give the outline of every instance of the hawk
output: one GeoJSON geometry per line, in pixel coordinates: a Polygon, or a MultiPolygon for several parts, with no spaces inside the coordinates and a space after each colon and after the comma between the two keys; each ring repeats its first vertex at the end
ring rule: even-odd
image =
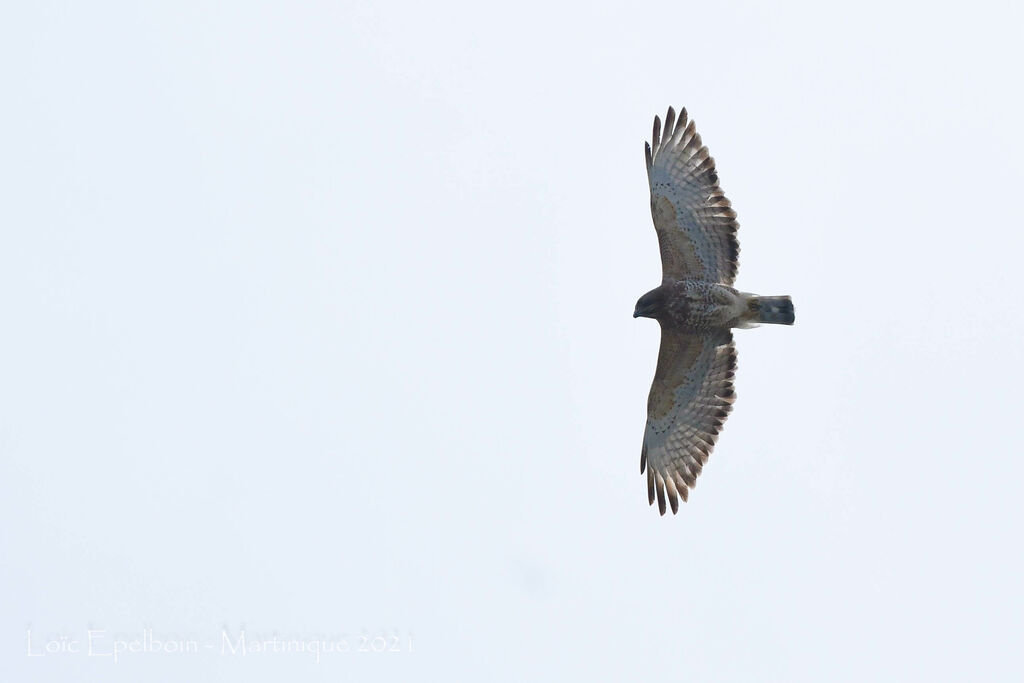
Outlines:
{"type": "Polygon", "coordinates": [[[661,325],[661,341],[657,366],[648,401],[648,413],[641,455],[641,474],[646,471],[649,504],[657,498],[660,515],[666,512],[666,501],[674,514],[678,511],[680,497],[686,502],[736,398],[733,385],[736,367],[736,350],[731,329],[753,327],[760,323],[792,325],[796,317],[790,296],[759,296],[738,291],[732,287],[738,268],[737,215],[719,185],[714,161],[684,107],[678,115],[669,107],[663,132],[660,119],[655,116],[651,143],[644,145],[651,196],[651,210],[660,248],[663,273],[661,285],[639,298],[633,316],[655,318],[661,325]]]}

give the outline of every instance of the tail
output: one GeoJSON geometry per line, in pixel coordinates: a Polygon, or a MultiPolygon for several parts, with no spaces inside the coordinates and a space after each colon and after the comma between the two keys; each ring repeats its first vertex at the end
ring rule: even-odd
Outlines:
{"type": "Polygon", "coordinates": [[[795,320],[794,307],[790,296],[754,296],[749,299],[752,322],[759,323],[793,325],[795,320]]]}

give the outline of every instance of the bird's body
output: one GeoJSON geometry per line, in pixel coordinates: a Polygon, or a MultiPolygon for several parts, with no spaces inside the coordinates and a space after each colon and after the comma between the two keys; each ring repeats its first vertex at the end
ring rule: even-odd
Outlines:
{"type": "Polygon", "coordinates": [[[733,288],[723,284],[691,279],[669,280],[646,295],[655,300],[664,299],[664,304],[659,308],[657,318],[662,325],[697,334],[728,330],[735,327],[745,327],[753,323],[751,310],[744,295],[733,288]]]}
{"type": "Polygon", "coordinates": [[[735,398],[734,387],[736,353],[731,330],[765,324],[794,324],[794,308],[788,296],[762,297],[737,291],[732,285],[738,265],[737,217],[719,185],[714,162],[683,108],[677,121],[673,108],[669,108],[662,138],[660,118],[656,117],[651,145],[645,146],[651,194],[651,210],[659,240],[663,269],[662,284],[639,298],[633,316],[656,318],[663,328],[658,363],[648,402],[648,417],[641,456],[641,472],[647,471],[649,502],[658,499],[660,514],[666,513],[666,501],[676,513],[680,496],[684,502],[708,458],[735,398]]]}

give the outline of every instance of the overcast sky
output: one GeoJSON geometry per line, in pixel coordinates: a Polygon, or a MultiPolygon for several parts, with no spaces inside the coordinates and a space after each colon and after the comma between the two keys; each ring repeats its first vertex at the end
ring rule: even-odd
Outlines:
{"type": "Polygon", "coordinates": [[[1019,5],[857,3],[847,10],[808,4],[624,3],[198,3],[15,2],[0,12],[0,316],[0,676],[5,681],[522,680],[855,681],[1020,680],[1024,621],[1021,428],[1024,317],[1019,309],[1024,141],[1019,5]],[[661,280],[642,152],[653,116],[671,105],[689,108],[741,221],[739,289],[794,296],[797,325],[738,331],[737,405],[690,500],[674,518],[648,507],[638,457],[660,333],[654,321],[631,318],[634,300],[661,280]],[[245,638],[345,642],[345,653],[233,651],[245,638]],[[144,643],[196,642],[198,652],[111,652],[115,641],[144,643]]]}

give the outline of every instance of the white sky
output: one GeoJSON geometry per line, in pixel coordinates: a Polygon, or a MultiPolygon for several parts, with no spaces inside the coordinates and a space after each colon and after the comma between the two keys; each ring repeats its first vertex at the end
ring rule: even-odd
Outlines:
{"type": "Polygon", "coordinates": [[[0,677],[5,681],[522,680],[859,681],[1020,680],[1024,605],[1020,483],[1024,316],[1018,311],[1024,102],[1020,93],[1022,10],[947,3],[765,6],[675,2],[657,6],[453,3],[31,3],[11,4],[0,16],[0,184],[0,541],[0,677]],[[653,116],[686,105],[710,148],[741,223],[740,289],[794,296],[797,326],[738,332],[737,406],[690,501],[674,519],[648,507],[638,456],[659,337],[656,323],[631,318],[633,302],[661,278],[641,152],[653,116]],[[413,653],[220,655],[222,629],[262,636],[396,637],[413,653]],[[84,640],[89,629],[136,638],[147,627],[158,637],[215,642],[198,655],[28,656],[27,638],[84,640]]]}

